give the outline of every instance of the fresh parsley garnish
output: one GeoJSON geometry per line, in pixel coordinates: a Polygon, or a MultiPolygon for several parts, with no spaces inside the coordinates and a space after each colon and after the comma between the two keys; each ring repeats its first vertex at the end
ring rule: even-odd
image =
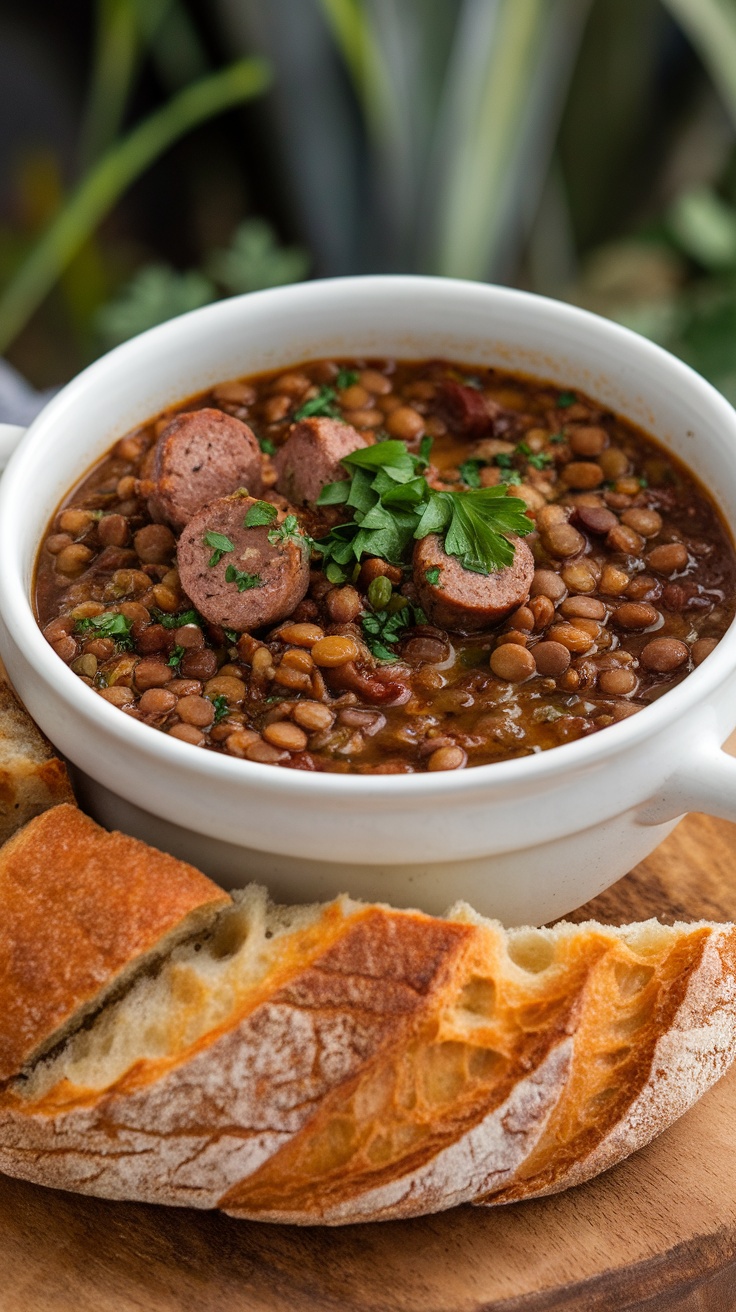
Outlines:
{"type": "Polygon", "coordinates": [[[279,545],[289,541],[295,542],[305,551],[311,551],[313,544],[313,539],[302,529],[296,516],[291,514],[286,516],[282,524],[270,530],[268,534],[268,540],[271,545],[279,545]]]}
{"type": "Polygon", "coordinates": [[[503,469],[511,469],[513,466],[513,457],[511,453],[501,452],[494,456],[493,461],[498,468],[503,469]]]}
{"type": "Polygon", "coordinates": [[[528,534],[533,526],[522,500],[507,496],[506,485],[476,489],[463,493],[441,492],[432,489],[418,470],[419,458],[410,454],[402,441],[391,440],[350,453],[342,462],[351,472],[351,478],[326,486],[317,504],[344,504],[353,511],[353,519],[332,529],[326,537],[315,543],[315,550],[322,555],[327,578],[333,583],[343,583],[364,555],[377,556],[399,565],[409,554],[414,540],[435,532],[444,535],[445,550],[459,557],[466,568],[487,574],[512,562],[514,551],[505,534],[528,534]]]}
{"type": "Polygon", "coordinates": [[[398,643],[404,631],[413,625],[427,622],[426,616],[420,607],[411,605],[403,598],[399,598],[405,605],[391,612],[387,610],[362,614],[361,622],[367,646],[376,658],[383,661],[395,661],[398,653],[393,649],[398,643]]]}
{"type": "Polygon", "coordinates": [[[208,530],[203,537],[204,544],[214,549],[207,565],[211,568],[217,565],[220,561],[223,555],[234,551],[235,547],[232,541],[225,535],[212,530],[208,530]]]}
{"type": "Polygon", "coordinates": [[[521,485],[522,481],[523,481],[519,472],[514,469],[505,469],[501,471],[500,480],[501,484],[508,486],[514,485],[515,486],[521,485]]]}
{"type": "Polygon", "coordinates": [[[433,586],[437,586],[439,583],[441,570],[439,566],[429,568],[425,572],[425,580],[433,586]]]}
{"type": "Polygon", "coordinates": [[[229,713],[229,705],[226,697],[222,694],[218,694],[211,699],[215,712],[213,724],[217,724],[229,713]]]}
{"type": "Polygon", "coordinates": [[[172,650],[167,663],[171,667],[177,670],[179,669],[182,660],[187,650],[182,646],[176,645],[172,650]]]}
{"type": "Polygon", "coordinates": [[[641,475],[638,479],[639,484],[642,489],[649,487],[648,479],[641,475]]]}
{"type": "Polygon", "coordinates": [[[252,574],[239,570],[234,565],[227,565],[225,573],[225,582],[235,582],[238,592],[244,592],[244,591],[263,586],[263,581],[260,575],[256,574],[252,574]]]}
{"type": "Polygon", "coordinates": [[[132,649],[133,643],[130,633],[132,622],[121,613],[117,612],[104,612],[98,615],[82,618],[75,622],[75,633],[91,635],[102,638],[113,638],[120,649],[127,650],[132,649]]]}
{"type": "Polygon", "coordinates": [[[576,403],[577,397],[575,393],[571,391],[564,391],[558,394],[556,404],[558,408],[567,408],[576,403]]]}
{"type": "Polygon", "coordinates": [[[487,462],[480,458],[473,457],[468,459],[459,465],[459,473],[462,481],[466,486],[476,489],[481,486],[479,472],[481,468],[485,466],[487,462]]]}
{"type": "Polygon", "coordinates": [[[201,618],[195,609],[191,609],[176,615],[153,609],[152,613],[156,621],[162,625],[165,629],[175,629],[190,624],[196,624],[201,626],[201,618]]]}
{"type": "Polygon", "coordinates": [[[337,390],[344,390],[358,383],[359,376],[356,371],[342,368],[338,373],[335,383],[337,390]]]}
{"type": "Polygon", "coordinates": [[[224,628],[223,631],[228,642],[234,645],[238,642],[239,638],[239,634],[235,631],[228,628],[224,628]]]}
{"type": "Polygon", "coordinates": [[[563,443],[567,440],[566,435],[564,431],[560,431],[549,436],[549,443],[557,445],[563,443]]]}
{"type": "Polygon", "coordinates": [[[341,418],[337,394],[334,388],[328,385],[323,385],[315,396],[303,403],[294,413],[293,417],[294,421],[300,421],[307,418],[317,416],[335,418],[341,418]]]}
{"type": "Polygon", "coordinates": [[[272,524],[278,513],[277,507],[269,502],[258,500],[249,509],[244,518],[243,525],[247,528],[264,526],[272,524]]]}
{"type": "Polygon", "coordinates": [[[547,453],[542,452],[538,453],[534,453],[528,445],[528,444],[522,441],[516,446],[516,451],[526,458],[528,464],[539,471],[551,464],[553,458],[547,453]]]}
{"type": "Polygon", "coordinates": [[[272,456],[276,454],[276,447],[274,442],[269,437],[263,436],[258,439],[260,450],[265,454],[272,456]]]}

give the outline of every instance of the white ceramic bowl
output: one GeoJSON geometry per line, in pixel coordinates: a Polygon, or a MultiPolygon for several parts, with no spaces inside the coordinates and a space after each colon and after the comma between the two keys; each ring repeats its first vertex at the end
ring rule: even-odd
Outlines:
{"type": "Polygon", "coordinates": [[[64,494],[122,433],[167,405],[224,379],[325,356],[441,357],[521,370],[585,392],[647,429],[700,475],[732,525],[736,524],[736,413],[714,389],[672,356],[629,331],[570,306],[511,290],[454,281],[406,277],[370,277],[312,283],[236,298],[196,311],[142,335],[95,363],[54,398],[22,439],[0,484],[0,652],[26,705],[50,738],[79,769],[82,792],[91,813],[193,861],[229,886],[259,877],[282,899],[304,901],[340,892],[440,912],[459,897],[509,923],[540,923],[576,907],[605,888],[651,851],[683,812],[694,809],[736,820],[736,764],[719,747],[736,724],[736,626],[732,626],[712,655],[679,686],[638,714],[591,737],[533,756],[454,773],[361,777],[288,771],[205,752],[132,721],[92,692],[57,658],[36,627],[29,600],[34,556],[46,525],[64,494]]]}

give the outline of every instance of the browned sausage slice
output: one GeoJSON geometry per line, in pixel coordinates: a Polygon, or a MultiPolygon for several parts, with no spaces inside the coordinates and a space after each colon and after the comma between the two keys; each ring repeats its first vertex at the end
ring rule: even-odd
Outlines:
{"type": "Polygon", "coordinates": [[[286,441],[274,458],[278,488],[294,505],[315,504],[324,485],[346,478],[347,472],[341,463],[342,458],[367,444],[355,428],[338,420],[326,418],[309,418],[293,425],[286,441]]]}
{"type": "Polygon", "coordinates": [[[210,622],[238,632],[249,631],[285,618],[303,598],[309,585],[309,548],[298,535],[271,544],[268,534],[285,519],[280,512],[269,525],[245,528],[243,519],[256,502],[253,498],[234,496],[216,500],[201,508],[185,527],[178,542],[177,562],[183,589],[198,611],[210,622]]]}
{"type": "Polygon", "coordinates": [[[493,573],[485,575],[465,569],[458,557],[446,553],[440,535],[431,534],[416,543],[413,560],[413,575],[420,603],[432,622],[442,628],[465,632],[475,632],[491,627],[525,602],[528,597],[535,567],[534,559],[528,546],[520,538],[509,537],[515,548],[514,560],[511,565],[493,573]],[[436,584],[427,578],[427,572],[439,569],[436,584]]]}
{"type": "Polygon", "coordinates": [[[257,497],[262,489],[262,460],[257,440],[251,429],[239,420],[216,409],[205,408],[178,415],[164,430],[157,440],[153,464],[152,479],[156,486],[149,500],[149,510],[154,519],[167,522],[180,530],[204,504],[242,488],[257,497]]]}

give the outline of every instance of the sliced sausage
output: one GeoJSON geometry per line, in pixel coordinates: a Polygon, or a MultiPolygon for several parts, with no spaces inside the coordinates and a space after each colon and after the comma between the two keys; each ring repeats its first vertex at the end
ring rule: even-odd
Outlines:
{"type": "Polygon", "coordinates": [[[528,546],[519,538],[508,539],[516,547],[512,565],[487,575],[465,569],[458,557],[446,553],[440,535],[431,534],[416,543],[413,560],[413,576],[420,603],[432,622],[442,628],[465,632],[477,632],[495,624],[528,599],[535,568],[534,559],[528,546]],[[427,572],[439,569],[436,584],[427,578],[427,572]]]}
{"type": "Polygon", "coordinates": [[[341,463],[343,457],[367,444],[354,427],[338,420],[326,418],[308,418],[293,425],[286,441],[274,458],[278,490],[296,505],[315,504],[324,485],[346,478],[347,472],[341,463]]]}
{"type": "Polygon", "coordinates": [[[274,543],[269,542],[269,534],[285,518],[281,513],[268,525],[245,528],[243,520],[256,499],[239,496],[232,496],[213,501],[201,508],[185,527],[178,542],[177,562],[183,589],[201,615],[211,623],[240,633],[275,623],[290,614],[309,588],[309,548],[298,536],[274,543]],[[224,550],[219,558],[207,534],[220,534],[232,544],[233,550],[224,550]]]}
{"type": "Polygon", "coordinates": [[[257,439],[250,428],[239,420],[216,409],[205,408],[179,415],[163,430],[155,446],[152,473],[153,490],[149,499],[149,510],[154,520],[167,522],[177,530],[181,529],[201,507],[242,487],[255,497],[262,491],[262,459],[257,439]]]}

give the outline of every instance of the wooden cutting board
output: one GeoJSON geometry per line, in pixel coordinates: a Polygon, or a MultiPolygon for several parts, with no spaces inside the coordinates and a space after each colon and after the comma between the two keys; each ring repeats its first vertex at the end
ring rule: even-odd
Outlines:
{"type": "MultiPolygon", "coordinates": [[[[305,1229],[240,1222],[216,1214],[101,1201],[44,1189],[0,1176],[0,1312],[553,1312],[732,1312],[736,1307],[736,1067],[690,1112],[649,1147],[598,1179],[557,1197],[487,1211],[466,1206],[431,1218],[337,1229],[305,1229]]],[[[650,859],[575,916],[617,923],[658,915],[665,919],[736,919],[736,826],[694,815],[686,819],[650,859]]]]}

